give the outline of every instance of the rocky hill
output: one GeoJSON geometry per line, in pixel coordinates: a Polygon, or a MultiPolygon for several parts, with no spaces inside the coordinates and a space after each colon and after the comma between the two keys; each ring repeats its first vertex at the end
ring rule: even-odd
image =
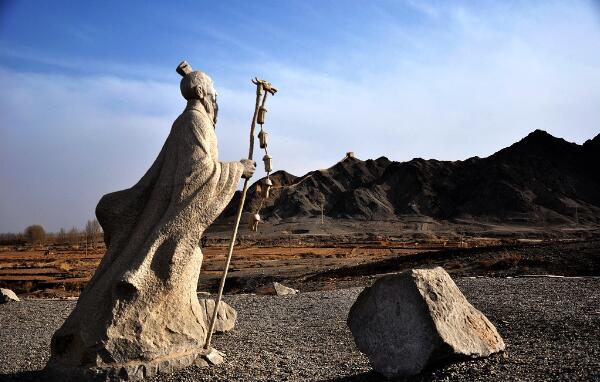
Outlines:
{"type": "MultiPolygon", "coordinates": [[[[393,220],[412,215],[421,215],[444,220],[471,218],[484,218],[488,221],[531,224],[600,224],[600,135],[580,145],[557,138],[541,130],[536,130],[520,141],[486,158],[473,157],[463,161],[445,161],[417,159],[406,162],[395,162],[383,157],[363,161],[350,156],[327,169],[310,172],[299,178],[282,170],[273,174],[274,189],[271,197],[265,204],[261,213],[263,219],[273,221],[286,218],[296,218],[320,216],[322,208],[325,216],[335,218],[349,218],[359,220],[393,220]]],[[[255,209],[260,202],[260,196],[256,191],[257,182],[249,189],[246,210],[255,209]]],[[[229,219],[234,215],[239,199],[238,192],[220,219],[229,219]]]]}

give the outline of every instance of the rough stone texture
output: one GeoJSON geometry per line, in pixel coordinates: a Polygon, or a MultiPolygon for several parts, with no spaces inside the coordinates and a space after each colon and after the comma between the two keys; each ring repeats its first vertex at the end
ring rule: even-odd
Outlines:
{"type": "Polygon", "coordinates": [[[177,118],[165,143],[155,162],[137,184],[129,189],[102,196],[95,212],[104,231],[107,252],[92,278],[82,293],[74,310],[52,339],[48,369],[66,375],[98,374],[110,379],[136,379],[158,372],[168,372],[194,363],[205,355],[203,348],[208,329],[205,318],[206,310],[197,302],[196,289],[203,257],[199,242],[204,231],[223,210],[234,194],[244,169],[241,162],[219,162],[215,129],[217,105],[212,80],[202,72],[191,72],[181,80],[181,90],[188,103],[182,114],[177,118]]]}
{"type": "Polygon", "coordinates": [[[116,365],[104,365],[97,367],[47,367],[43,375],[43,380],[64,382],[95,381],[101,382],[108,381],[134,381],[156,376],[160,374],[167,374],[191,366],[205,367],[211,365],[218,365],[224,362],[224,354],[213,348],[208,350],[199,349],[183,353],[157,358],[150,360],[133,361],[116,365]]]}
{"type": "MultiPolygon", "coordinates": [[[[215,322],[214,333],[224,333],[233,330],[237,317],[237,312],[229,305],[223,301],[221,301],[217,314],[217,318],[215,322]]],[[[200,299],[199,302],[202,310],[203,309],[206,326],[208,328],[214,309],[215,304],[215,300],[211,299],[200,299]]]]}
{"type": "Polygon", "coordinates": [[[286,295],[297,294],[299,291],[295,289],[287,287],[277,282],[272,282],[257,289],[256,292],[257,294],[266,295],[286,295]]]}
{"type": "Polygon", "coordinates": [[[20,301],[20,300],[14,292],[10,289],[4,288],[0,288],[0,303],[5,303],[10,301],[14,301],[16,302],[20,301]]]}
{"type": "Polygon", "coordinates": [[[350,310],[347,321],[358,348],[365,353],[374,369],[387,377],[404,377],[418,374],[428,365],[445,359],[457,357],[482,357],[504,350],[505,344],[493,325],[485,316],[468,302],[446,271],[440,267],[432,269],[417,269],[383,277],[361,293],[350,310]]]}

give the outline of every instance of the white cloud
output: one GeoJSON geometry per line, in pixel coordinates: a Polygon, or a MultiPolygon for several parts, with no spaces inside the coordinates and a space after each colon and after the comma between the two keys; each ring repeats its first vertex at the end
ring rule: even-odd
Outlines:
{"type": "Polygon", "coordinates": [[[3,109],[1,118],[0,183],[0,231],[22,229],[26,224],[40,223],[54,230],[61,226],[82,225],[87,219],[92,217],[96,202],[103,193],[131,186],[140,177],[159,150],[173,120],[177,114],[176,99],[177,85],[154,82],[129,81],[111,77],[72,77],[13,72],[1,70],[0,77],[3,86],[0,90],[0,101],[3,109]]]}
{"type": "MultiPolygon", "coordinates": [[[[600,23],[585,4],[544,3],[517,10],[504,6],[482,9],[453,6],[419,9],[434,22],[411,31],[402,25],[385,24],[389,34],[370,47],[369,40],[358,41],[355,52],[336,51],[335,46],[323,60],[324,70],[310,70],[271,60],[267,64],[239,63],[236,75],[258,68],[281,91],[268,101],[267,125],[275,167],[299,175],[308,171],[329,166],[352,150],[362,159],[384,156],[400,161],[418,157],[456,160],[476,155],[486,156],[539,128],[579,144],[600,132],[600,23]],[[401,49],[410,46],[410,55],[401,49]]],[[[113,76],[74,76],[24,73],[2,70],[0,144],[0,231],[22,229],[26,224],[40,223],[51,229],[81,224],[90,217],[101,194],[133,185],[154,160],[175,117],[184,107],[175,75],[151,81],[125,79],[113,76]]],[[[220,120],[217,128],[221,160],[236,160],[247,155],[248,132],[255,94],[249,81],[232,85],[232,80],[215,78],[220,100],[220,120]]]]}

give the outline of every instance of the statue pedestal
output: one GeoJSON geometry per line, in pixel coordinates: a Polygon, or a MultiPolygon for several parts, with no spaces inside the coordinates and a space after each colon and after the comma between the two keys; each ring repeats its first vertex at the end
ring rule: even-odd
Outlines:
{"type": "Polygon", "coordinates": [[[206,367],[220,364],[224,362],[225,355],[214,348],[204,349],[198,352],[174,354],[148,361],[134,361],[123,364],[113,364],[102,367],[94,366],[88,368],[84,367],[79,367],[75,368],[69,367],[62,368],[56,366],[46,369],[47,375],[45,380],[67,382],[75,381],[98,382],[136,381],[141,380],[165,373],[172,373],[178,370],[194,365],[201,367],[206,367]]]}

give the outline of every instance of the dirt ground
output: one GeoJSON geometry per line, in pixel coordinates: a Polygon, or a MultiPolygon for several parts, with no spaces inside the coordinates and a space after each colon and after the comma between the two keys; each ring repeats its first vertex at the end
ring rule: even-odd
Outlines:
{"type": "MultiPolygon", "coordinates": [[[[268,247],[261,243],[250,245],[243,244],[235,248],[235,255],[231,264],[228,291],[235,291],[237,280],[255,278],[259,283],[273,277],[298,278],[324,270],[363,263],[369,261],[384,259],[399,253],[409,255],[431,249],[415,246],[402,246],[392,243],[384,242],[341,244],[336,246],[324,244],[289,242],[289,245],[268,247]]],[[[0,252],[0,285],[12,289],[17,293],[31,297],[57,297],[76,296],[91,276],[105,253],[104,249],[88,250],[75,250],[71,249],[53,250],[42,249],[19,251],[11,249],[0,252]]],[[[227,250],[225,246],[217,244],[203,248],[204,258],[199,286],[200,290],[213,288],[222,272],[227,250]]]]}
{"type": "MultiPolygon", "coordinates": [[[[303,235],[299,237],[282,237],[251,241],[245,238],[236,246],[226,287],[226,293],[248,293],[271,281],[278,281],[294,286],[302,285],[303,289],[318,290],[334,289],[340,286],[362,285],[360,279],[379,274],[401,271],[413,267],[440,265],[453,275],[464,276],[486,275],[491,276],[508,276],[534,274],[549,274],[573,276],[581,275],[590,276],[600,275],[600,238],[546,240],[534,239],[463,238],[459,240],[406,240],[381,236],[371,236],[363,238],[343,236],[317,236],[303,235]]],[[[104,253],[104,248],[86,250],[69,248],[17,250],[13,248],[4,248],[0,253],[0,286],[10,288],[23,297],[60,297],[77,296],[96,268],[104,253]]],[[[225,241],[211,240],[203,250],[204,257],[198,290],[215,292],[225,262],[226,250],[225,241]]]]}
{"type": "Polygon", "coordinates": [[[330,288],[337,288],[368,285],[378,275],[402,271],[413,268],[437,266],[441,266],[454,277],[532,277],[538,275],[564,276],[568,277],[587,276],[600,276],[600,237],[581,240],[561,240],[507,244],[483,247],[463,248],[454,248],[423,252],[408,256],[396,255],[387,258],[354,265],[339,267],[314,274],[301,281],[305,289],[321,290],[325,284],[330,288]]]}

